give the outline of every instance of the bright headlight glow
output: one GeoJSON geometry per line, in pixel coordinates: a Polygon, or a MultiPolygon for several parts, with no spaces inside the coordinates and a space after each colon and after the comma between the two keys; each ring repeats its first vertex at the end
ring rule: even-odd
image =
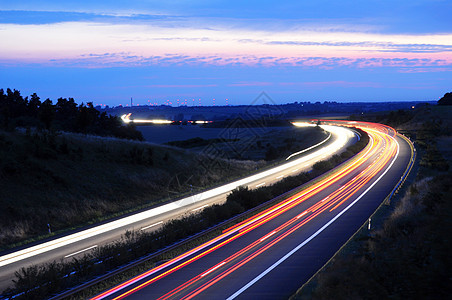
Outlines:
{"type": "MultiPolygon", "coordinates": [[[[180,208],[198,202],[229,192],[240,186],[246,186],[253,182],[283,171],[312,160],[320,160],[325,156],[332,155],[339,151],[345,146],[349,139],[355,135],[349,128],[327,125],[320,125],[323,129],[331,133],[334,137],[334,141],[328,145],[320,148],[316,151],[278,166],[259,173],[195,195],[142,212],[110,222],[85,230],[34,246],[8,254],[0,257],[0,267],[15,262],[49,251],[116,229],[132,224],[139,221],[157,216],[180,208]]],[[[126,124],[132,121],[129,119],[130,113],[121,117],[126,124]]],[[[308,126],[317,126],[311,124],[308,126]]],[[[170,122],[165,120],[160,121],[170,122]]]]}
{"type": "Polygon", "coordinates": [[[132,120],[130,119],[131,113],[128,114],[125,114],[121,116],[122,121],[127,124],[132,122],[133,123],[141,123],[160,124],[171,124],[172,122],[173,121],[161,119],[148,119],[150,120],[142,119],[134,119],[132,120]]]}

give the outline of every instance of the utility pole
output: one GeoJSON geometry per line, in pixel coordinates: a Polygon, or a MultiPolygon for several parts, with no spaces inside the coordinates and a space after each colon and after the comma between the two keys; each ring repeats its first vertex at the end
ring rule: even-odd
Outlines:
{"type": "Polygon", "coordinates": [[[132,96],[130,102],[131,100],[131,108],[133,105],[133,101],[132,96]]]}

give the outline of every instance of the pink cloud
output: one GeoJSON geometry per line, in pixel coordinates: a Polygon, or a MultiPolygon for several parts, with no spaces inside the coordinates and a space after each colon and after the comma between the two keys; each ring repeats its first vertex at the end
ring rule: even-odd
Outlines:
{"type": "Polygon", "coordinates": [[[163,85],[151,85],[148,87],[157,88],[198,88],[211,87],[215,87],[219,86],[217,84],[193,85],[167,85],[161,84],[163,85]]]}
{"type": "Polygon", "coordinates": [[[227,86],[237,87],[254,86],[269,86],[273,84],[274,83],[268,82],[239,82],[241,83],[236,83],[230,84],[227,86]]]}
{"type": "Polygon", "coordinates": [[[279,83],[279,85],[284,86],[299,86],[319,88],[336,86],[334,87],[367,87],[378,88],[382,86],[378,83],[372,82],[358,82],[338,81],[326,81],[322,82],[283,82],[279,83]]]}

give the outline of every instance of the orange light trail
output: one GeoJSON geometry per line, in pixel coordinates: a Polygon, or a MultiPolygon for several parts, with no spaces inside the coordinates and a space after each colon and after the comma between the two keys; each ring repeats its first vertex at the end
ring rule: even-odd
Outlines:
{"type": "MultiPolygon", "coordinates": [[[[119,285],[93,298],[94,299],[101,299],[117,292],[122,289],[185,259],[198,252],[202,252],[182,262],[160,274],[142,283],[113,299],[122,299],[209,254],[290,210],[298,206],[303,202],[349,175],[365,163],[370,164],[361,172],[328,196],[279,226],[269,231],[259,238],[220,262],[211,267],[164,295],[160,299],[166,299],[197,283],[201,279],[220,271],[223,267],[227,267],[227,269],[195,289],[187,295],[186,299],[192,298],[242,266],[262,253],[324,212],[331,212],[342,205],[367,184],[380,172],[386,167],[398,150],[398,145],[394,138],[395,130],[387,126],[370,123],[360,122],[360,128],[368,133],[370,138],[369,144],[357,155],[333,174],[321,180],[310,187],[265,210],[223,231],[221,235],[165,263],[119,285]],[[228,268],[227,265],[245,255],[243,259],[228,268]]],[[[326,121],[332,125],[351,126],[344,122],[326,121]]]]}

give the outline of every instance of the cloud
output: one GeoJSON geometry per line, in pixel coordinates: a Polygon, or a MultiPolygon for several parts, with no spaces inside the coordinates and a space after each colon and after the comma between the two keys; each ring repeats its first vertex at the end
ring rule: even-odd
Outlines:
{"type": "Polygon", "coordinates": [[[377,88],[381,87],[381,84],[374,82],[360,82],[340,81],[321,81],[317,82],[280,82],[279,85],[284,86],[295,86],[312,87],[316,88],[333,87],[348,87],[346,88],[354,87],[359,88],[363,87],[370,88],[377,88]]]}
{"type": "Polygon", "coordinates": [[[452,34],[408,35],[388,35],[359,32],[316,32],[304,30],[268,31],[237,28],[206,28],[206,26],[186,27],[160,25],[155,23],[123,24],[113,24],[102,22],[65,22],[52,24],[30,24],[26,25],[8,24],[0,24],[0,40],[7,41],[0,50],[0,61],[4,63],[32,63],[87,67],[158,65],[188,64],[193,65],[244,65],[267,66],[295,66],[326,69],[342,66],[365,68],[393,66],[397,67],[416,66],[446,66],[452,64],[452,34]]]}
{"type": "Polygon", "coordinates": [[[452,45],[428,44],[400,44],[380,42],[348,42],[344,41],[338,42],[328,42],[330,41],[322,42],[300,41],[272,41],[268,42],[258,41],[253,41],[256,43],[263,43],[271,45],[308,46],[318,46],[341,47],[359,47],[374,48],[378,52],[393,52],[416,53],[429,53],[448,52],[452,51],[452,45]]]}
{"type": "Polygon", "coordinates": [[[196,85],[194,84],[190,84],[184,85],[186,84],[181,85],[175,84],[160,84],[158,85],[151,85],[148,87],[155,88],[199,88],[212,87],[216,87],[219,85],[215,84],[200,84],[196,85]]]}
{"type": "Polygon", "coordinates": [[[233,83],[228,85],[228,86],[233,87],[241,87],[258,86],[269,86],[274,84],[271,82],[240,82],[238,83],[233,83]]]}

